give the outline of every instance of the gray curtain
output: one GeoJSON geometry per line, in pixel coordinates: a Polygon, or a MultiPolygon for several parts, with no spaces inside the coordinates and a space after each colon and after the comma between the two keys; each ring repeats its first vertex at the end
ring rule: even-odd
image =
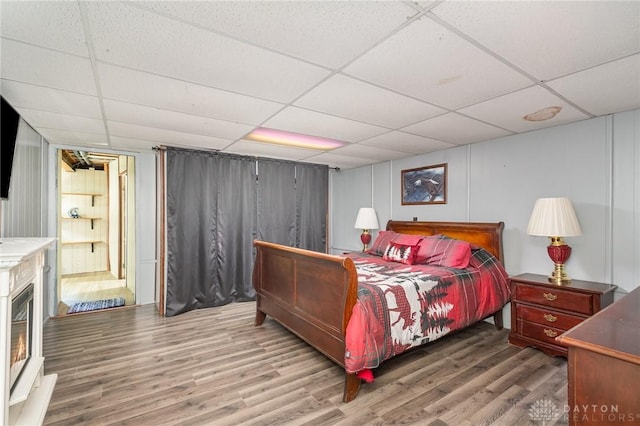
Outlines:
{"type": "Polygon", "coordinates": [[[326,241],[326,226],[328,207],[328,167],[314,164],[296,164],[296,247],[323,252],[327,252],[326,241]]]}
{"type": "Polygon", "coordinates": [[[255,201],[256,197],[255,160],[247,157],[231,156],[199,151],[168,149],[166,170],[167,182],[166,198],[167,206],[167,250],[166,315],[171,316],[194,309],[222,305],[233,301],[252,300],[255,296],[250,277],[254,259],[252,243],[255,233],[255,201]]]}
{"type": "Polygon", "coordinates": [[[276,160],[265,159],[259,158],[258,163],[258,228],[257,239],[290,246],[296,246],[296,202],[295,179],[295,163],[276,160]]]}
{"type": "Polygon", "coordinates": [[[258,166],[258,239],[275,243],[317,251],[326,252],[326,225],[328,206],[328,167],[323,165],[295,163],[283,160],[276,160],[259,158],[258,166]]]}
{"type": "Polygon", "coordinates": [[[166,154],[166,247],[167,251],[166,296],[166,316],[173,316],[190,310],[223,305],[231,302],[255,300],[251,277],[255,258],[253,240],[257,239],[324,252],[326,251],[326,218],[328,207],[328,167],[317,165],[174,148],[168,148],[166,154]]]}

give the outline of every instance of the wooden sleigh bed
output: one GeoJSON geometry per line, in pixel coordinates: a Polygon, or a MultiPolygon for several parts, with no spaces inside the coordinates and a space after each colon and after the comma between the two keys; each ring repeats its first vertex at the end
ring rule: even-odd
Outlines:
{"type": "MultiPolygon", "coordinates": [[[[257,293],[257,307],[255,325],[260,326],[268,315],[339,365],[345,368],[345,342],[347,327],[358,299],[358,276],[354,262],[350,257],[325,254],[257,240],[253,243],[257,249],[253,277],[253,284],[257,293]]],[[[442,235],[459,240],[467,241],[488,251],[503,263],[502,232],[504,227],[503,223],[388,221],[386,230],[404,234],[429,236],[442,235]]],[[[356,375],[345,370],[343,401],[348,402],[357,397],[362,380],[356,375]]],[[[502,329],[502,307],[491,314],[497,328],[502,329]]]]}

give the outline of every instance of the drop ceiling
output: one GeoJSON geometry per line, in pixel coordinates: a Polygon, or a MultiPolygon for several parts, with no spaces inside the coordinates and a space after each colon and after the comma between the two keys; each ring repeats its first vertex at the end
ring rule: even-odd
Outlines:
{"type": "Polygon", "coordinates": [[[0,92],[28,123],[54,145],[83,147],[90,150],[147,151],[161,144],[326,164],[332,167],[350,168],[416,155],[618,112],[640,108],[640,1],[510,1],[504,2],[464,1],[413,2],[335,1],[274,2],[224,1],[182,2],[46,1],[7,1],[1,0],[0,92]],[[323,151],[260,143],[244,139],[257,126],[345,141],[344,147],[323,151]],[[560,107],[560,112],[546,121],[527,121],[523,117],[551,107],[560,107]]]}

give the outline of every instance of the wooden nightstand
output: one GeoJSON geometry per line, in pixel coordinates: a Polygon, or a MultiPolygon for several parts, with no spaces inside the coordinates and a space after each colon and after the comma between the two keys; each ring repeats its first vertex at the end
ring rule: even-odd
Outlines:
{"type": "Polygon", "coordinates": [[[533,346],[539,348],[549,355],[562,356],[567,356],[567,348],[559,344],[555,338],[583,321],[613,302],[614,291],[618,286],[594,282],[577,280],[561,285],[554,284],[549,281],[547,276],[532,274],[523,274],[516,276],[510,277],[511,289],[511,331],[509,337],[509,343],[519,347],[533,346]]]}

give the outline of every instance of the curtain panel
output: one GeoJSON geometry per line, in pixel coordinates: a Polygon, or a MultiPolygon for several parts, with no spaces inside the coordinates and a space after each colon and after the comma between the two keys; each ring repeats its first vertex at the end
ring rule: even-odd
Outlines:
{"type": "Polygon", "coordinates": [[[258,230],[257,239],[290,246],[295,246],[296,240],[296,215],[295,164],[281,161],[265,159],[258,159],[258,230]]]}
{"type": "Polygon", "coordinates": [[[328,167],[294,162],[174,148],[167,148],[165,157],[166,251],[166,282],[165,315],[172,316],[195,309],[224,305],[231,302],[256,300],[252,282],[252,274],[255,257],[253,240],[257,239],[319,251],[326,252],[326,217],[328,209],[328,167]]]}
{"type": "Polygon", "coordinates": [[[253,300],[255,296],[251,281],[252,263],[244,260],[253,258],[252,242],[255,231],[255,161],[249,158],[229,156],[206,152],[171,149],[167,151],[166,173],[167,185],[166,197],[167,209],[167,226],[166,233],[167,255],[166,315],[171,316],[194,309],[223,305],[235,300],[253,300]]]}
{"type": "Polygon", "coordinates": [[[327,166],[311,164],[296,164],[296,171],[296,247],[322,252],[328,252],[326,236],[327,232],[328,197],[328,178],[329,174],[327,166]]]}

